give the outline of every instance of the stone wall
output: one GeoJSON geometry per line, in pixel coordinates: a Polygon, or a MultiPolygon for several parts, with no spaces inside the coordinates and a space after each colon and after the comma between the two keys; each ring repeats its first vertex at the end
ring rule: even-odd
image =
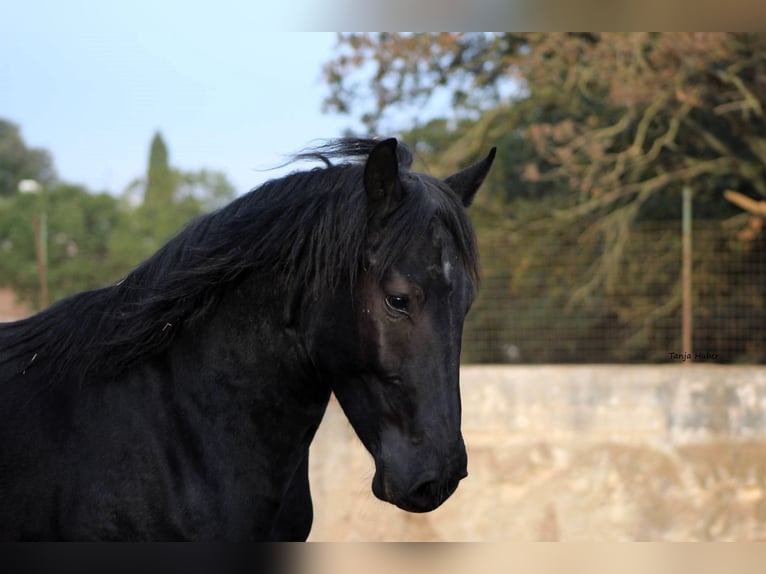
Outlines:
{"type": "Polygon", "coordinates": [[[725,540],[766,540],[766,368],[722,366],[696,363],[661,366],[470,366],[462,368],[463,431],[469,454],[469,477],[462,482],[456,493],[437,510],[427,514],[410,514],[375,499],[370,488],[375,467],[336,403],[332,402],[312,447],[311,478],[316,517],[310,540],[725,540]]]}

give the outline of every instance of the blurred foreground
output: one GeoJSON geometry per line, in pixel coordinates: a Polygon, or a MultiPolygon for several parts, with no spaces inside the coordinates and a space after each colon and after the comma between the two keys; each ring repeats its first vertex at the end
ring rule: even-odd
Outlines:
{"type": "Polygon", "coordinates": [[[336,402],[332,402],[312,447],[311,480],[316,520],[309,540],[430,541],[613,541],[636,540],[690,541],[725,540],[747,541],[766,540],[766,370],[755,367],[727,367],[697,364],[655,367],[633,366],[465,367],[462,372],[464,434],[469,454],[469,476],[443,506],[430,514],[410,514],[375,499],[370,490],[374,466],[336,402]]]}

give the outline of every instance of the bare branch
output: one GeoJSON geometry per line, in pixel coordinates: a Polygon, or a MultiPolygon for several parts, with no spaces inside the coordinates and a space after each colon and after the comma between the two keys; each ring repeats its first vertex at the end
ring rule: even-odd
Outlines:
{"type": "Polygon", "coordinates": [[[766,217],[766,201],[756,201],[738,192],[730,190],[724,191],[724,197],[731,202],[748,212],[761,217],[766,217]]]}
{"type": "Polygon", "coordinates": [[[763,110],[759,100],[745,85],[740,77],[725,70],[719,70],[716,74],[721,80],[736,87],[743,97],[742,101],[719,105],[713,110],[718,115],[727,113],[729,111],[739,109],[753,109],[758,116],[763,116],[763,110]]]}

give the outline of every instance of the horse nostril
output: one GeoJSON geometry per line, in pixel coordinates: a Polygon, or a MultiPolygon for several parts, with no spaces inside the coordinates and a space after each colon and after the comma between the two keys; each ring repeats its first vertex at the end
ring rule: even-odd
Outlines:
{"type": "Polygon", "coordinates": [[[429,478],[422,481],[410,490],[409,494],[411,498],[422,501],[429,500],[435,496],[438,490],[438,481],[434,478],[429,478]]]}

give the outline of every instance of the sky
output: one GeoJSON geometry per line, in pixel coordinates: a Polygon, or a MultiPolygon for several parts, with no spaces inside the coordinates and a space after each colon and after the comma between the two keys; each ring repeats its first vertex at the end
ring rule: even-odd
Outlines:
{"type": "Polygon", "coordinates": [[[210,169],[223,171],[240,194],[286,171],[268,171],[316,140],[340,136],[346,128],[361,131],[361,126],[353,117],[322,112],[322,99],[330,92],[321,75],[322,65],[332,57],[336,33],[279,32],[279,21],[290,17],[285,3],[218,1],[214,2],[139,0],[112,2],[79,0],[6,2],[3,8],[3,32],[0,36],[0,117],[18,125],[27,146],[45,148],[52,154],[59,179],[85,185],[89,190],[120,194],[132,180],[145,173],[151,137],[159,129],[168,147],[171,165],[184,170],[210,169]]]}

